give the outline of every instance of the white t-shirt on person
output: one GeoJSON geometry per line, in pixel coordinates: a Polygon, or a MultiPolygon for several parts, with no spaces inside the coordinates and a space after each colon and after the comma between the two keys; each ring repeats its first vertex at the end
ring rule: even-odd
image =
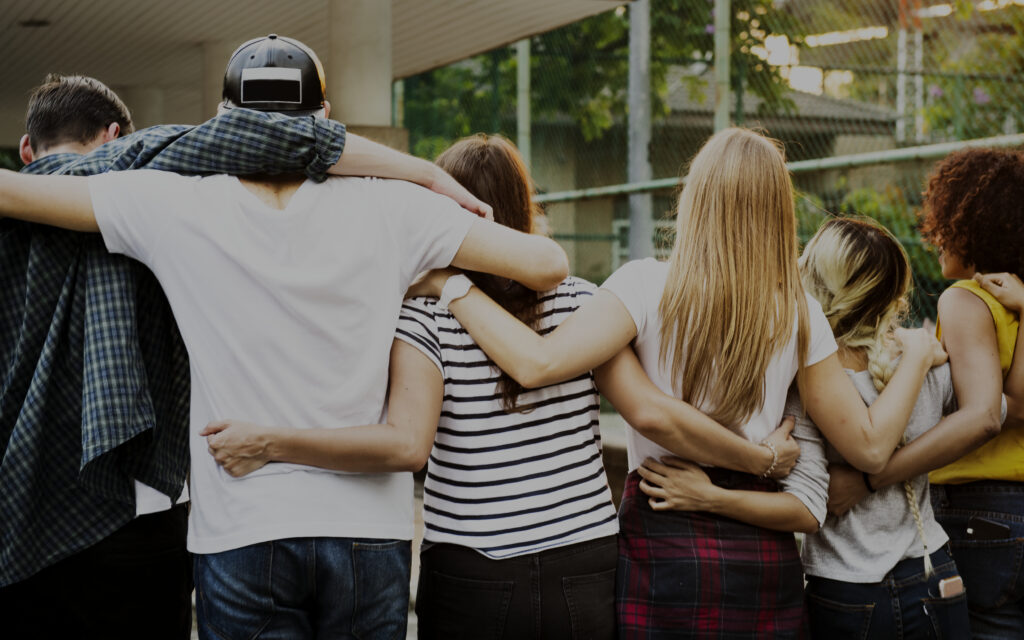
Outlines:
{"type": "Polygon", "coordinates": [[[155,171],[134,171],[99,175],[89,178],[94,210],[108,250],[141,260],[153,271],[166,293],[189,354],[191,374],[191,509],[188,548],[197,553],[213,553],[273,539],[320,536],[410,539],[413,534],[412,478],[410,473],[349,474],[274,462],[247,476],[234,479],[216,464],[199,432],[209,421],[229,418],[296,428],[340,427],[381,422],[386,394],[389,353],[404,292],[419,271],[449,265],[475,218],[448,199],[409,183],[365,178],[332,178],[323,183],[303,182],[283,211],[267,206],[232,176],[193,178],[155,171]]]}
{"type": "MultiPolygon", "coordinates": [[[[671,362],[662,367],[659,362],[661,319],[658,309],[667,279],[669,264],[648,258],[627,263],[610,276],[601,287],[616,295],[628,310],[637,328],[636,351],[645,371],[655,385],[668,395],[678,397],[671,384],[671,362]]],[[[794,323],[793,338],[770,360],[765,377],[765,401],[761,410],[753,414],[738,431],[750,441],[759,442],[778,427],[784,414],[788,390],[798,370],[796,328],[794,323]]],[[[829,325],[819,303],[806,293],[809,314],[810,336],[806,367],[816,363],[837,351],[837,346],[829,325]]],[[[658,458],[672,454],[666,449],[649,440],[630,427],[627,427],[628,468],[634,471],[647,457],[658,458]]],[[[696,405],[703,410],[708,410],[706,406],[696,405]]]]}

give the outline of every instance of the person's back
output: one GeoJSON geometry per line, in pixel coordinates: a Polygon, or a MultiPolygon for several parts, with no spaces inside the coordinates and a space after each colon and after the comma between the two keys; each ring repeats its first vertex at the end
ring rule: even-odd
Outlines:
{"type": "Polygon", "coordinates": [[[241,480],[231,479],[206,452],[206,441],[197,434],[209,422],[234,415],[262,423],[311,428],[379,422],[386,388],[388,354],[403,293],[417,272],[450,262],[475,216],[461,211],[447,199],[410,184],[361,178],[332,178],[323,183],[304,182],[282,210],[268,206],[233,177],[185,178],[156,171],[105,176],[91,185],[98,219],[109,249],[138,258],[152,268],[167,293],[189,351],[194,382],[191,415],[193,506],[189,546],[194,552],[213,553],[271,539],[308,536],[411,538],[411,474],[356,475],[327,472],[299,465],[271,464],[241,480]]]}

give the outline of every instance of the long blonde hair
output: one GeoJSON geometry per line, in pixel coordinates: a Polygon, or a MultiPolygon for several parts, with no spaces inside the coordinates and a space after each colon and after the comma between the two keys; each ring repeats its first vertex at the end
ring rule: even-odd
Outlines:
{"type": "MultiPolygon", "coordinates": [[[[881,225],[869,219],[855,218],[835,218],[826,222],[808,243],[799,262],[805,288],[821,305],[839,345],[848,349],[864,348],[868,361],[868,369],[875,389],[881,392],[894,374],[896,351],[893,342],[893,332],[901,324],[909,309],[908,294],[912,281],[909,261],[903,248],[895,237],[881,225]]],[[[930,575],[933,571],[915,489],[910,481],[904,481],[903,489],[925,551],[924,559],[926,574],[930,575]]],[[[907,443],[905,432],[900,447],[907,443]]]]}
{"type": "Polygon", "coordinates": [[[801,369],[808,349],[808,313],[797,267],[798,248],[792,186],[779,143],[748,130],[731,127],[712,136],[693,159],[686,183],[679,200],[675,242],[669,264],[669,273],[659,309],[662,322],[660,359],[663,366],[671,366],[673,384],[687,402],[706,405],[708,416],[735,428],[764,406],[764,378],[771,358],[791,340],[795,322],[798,329],[798,354],[801,369]]]}

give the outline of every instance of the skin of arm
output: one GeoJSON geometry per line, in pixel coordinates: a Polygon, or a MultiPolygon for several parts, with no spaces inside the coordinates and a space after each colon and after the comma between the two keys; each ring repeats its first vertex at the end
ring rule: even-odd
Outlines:
{"type": "MultiPolygon", "coordinates": [[[[1019,323],[1017,337],[1011,367],[1003,382],[1003,392],[1007,401],[1007,415],[1004,424],[1018,428],[1024,426],[1024,323],[1019,323]]],[[[994,274],[975,274],[974,278],[984,289],[995,297],[1004,307],[1020,316],[1024,308],[1024,283],[1013,273],[996,273],[994,274]]]]}
{"type": "Polygon", "coordinates": [[[568,260],[564,250],[551,239],[540,235],[523,233],[487,220],[476,220],[470,228],[451,263],[457,268],[494,274],[517,281],[534,290],[545,291],[556,287],[568,276],[568,260]]]}
{"type": "Polygon", "coordinates": [[[211,455],[231,475],[237,477],[250,473],[268,462],[288,462],[350,472],[416,471],[424,466],[431,451],[443,400],[443,378],[437,366],[417,349],[396,339],[391,349],[388,415],[388,423],[341,428],[299,429],[284,427],[266,427],[235,420],[212,422],[199,434],[206,437],[211,455]]]}
{"type": "MultiPolygon", "coordinates": [[[[600,288],[591,300],[571,314],[556,330],[546,336],[539,335],[508,312],[476,287],[472,287],[467,295],[450,303],[449,309],[487,355],[504,371],[526,388],[535,388],[563,381],[590,371],[610,359],[630,343],[637,334],[635,323],[623,304],[615,295],[600,288]]],[[[407,296],[439,296],[444,283],[455,272],[451,270],[437,270],[431,272],[408,291],[407,296]]]]}
{"type": "Polygon", "coordinates": [[[906,330],[898,330],[898,338],[903,344],[903,355],[895,373],[881,395],[870,407],[866,407],[852,382],[842,368],[836,353],[805,369],[797,379],[801,399],[808,414],[828,440],[852,466],[870,473],[881,471],[899,443],[928,370],[944,360],[945,355],[932,336],[922,329],[906,330]]]}
{"type": "Polygon", "coordinates": [[[401,179],[421,185],[456,201],[459,205],[473,213],[489,219],[493,219],[493,212],[490,206],[482,202],[438,166],[428,161],[395,150],[352,133],[346,133],[345,148],[339,161],[328,170],[328,174],[346,176],[374,176],[384,178],[401,179]]]}
{"type": "Polygon", "coordinates": [[[95,232],[99,230],[96,222],[86,177],[19,174],[9,170],[0,170],[0,215],[26,221],[54,226],[76,231],[95,232]]]}
{"type": "Polygon", "coordinates": [[[778,531],[799,531],[810,533],[818,530],[818,521],[801,501],[792,494],[723,489],[711,483],[707,475],[698,465],[675,458],[666,458],[659,462],[649,458],[637,469],[641,477],[640,488],[649,498],[651,508],[657,511],[670,510],[703,511],[733,518],[757,526],[778,531]]]}
{"type": "MultiPolygon", "coordinates": [[[[593,371],[600,391],[631,426],[647,438],[677,455],[698,463],[760,475],[771,465],[773,456],[769,448],[752,442],[727,429],[691,405],[664,393],[650,380],[631,347],[626,347],[611,359],[593,371]]],[[[776,448],[778,456],[772,477],[785,477],[793,467],[800,453],[799,444],[790,436],[795,422],[788,416],[781,426],[767,438],[776,448]]]]}
{"type": "MultiPolygon", "coordinates": [[[[895,453],[883,468],[870,476],[871,486],[877,489],[904,481],[953,462],[996,436],[1000,432],[1001,374],[995,328],[988,308],[980,298],[965,289],[949,288],[939,297],[938,310],[942,321],[943,343],[949,355],[953,385],[958,402],[958,410],[943,418],[932,428],[895,453]]],[[[859,472],[856,478],[839,468],[830,483],[829,510],[835,513],[843,513],[869,493],[859,472]]]]}

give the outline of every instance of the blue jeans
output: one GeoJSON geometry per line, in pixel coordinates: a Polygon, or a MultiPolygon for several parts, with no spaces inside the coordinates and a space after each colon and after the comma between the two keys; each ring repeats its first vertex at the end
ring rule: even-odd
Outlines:
{"type": "Polygon", "coordinates": [[[870,640],[920,638],[944,638],[958,640],[971,638],[965,592],[946,598],[940,598],[938,584],[941,579],[957,575],[957,568],[946,549],[941,549],[931,554],[935,572],[931,578],[925,578],[923,558],[902,560],[879,583],[853,583],[808,575],[806,591],[812,638],[834,638],[870,640]]]}
{"type": "Polygon", "coordinates": [[[1024,638],[1024,529],[1024,482],[981,481],[959,485],[932,485],[931,494],[936,518],[950,536],[952,552],[960,568],[966,589],[972,630],[976,639],[1024,638]],[[1009,527],[1009,536],[980,535],[978,530],[968,534],[968,522],[973,515],[1009,527]]]}
{"type": "Polygon", "coordinates": [[[261,543],[215,554],[197,554],[194,559],[198,628],[200,639],[234,640],[367,639],[405,639],[408,615],[411,548],[409,541],[336,538],[296,538],[261,543]]]}

